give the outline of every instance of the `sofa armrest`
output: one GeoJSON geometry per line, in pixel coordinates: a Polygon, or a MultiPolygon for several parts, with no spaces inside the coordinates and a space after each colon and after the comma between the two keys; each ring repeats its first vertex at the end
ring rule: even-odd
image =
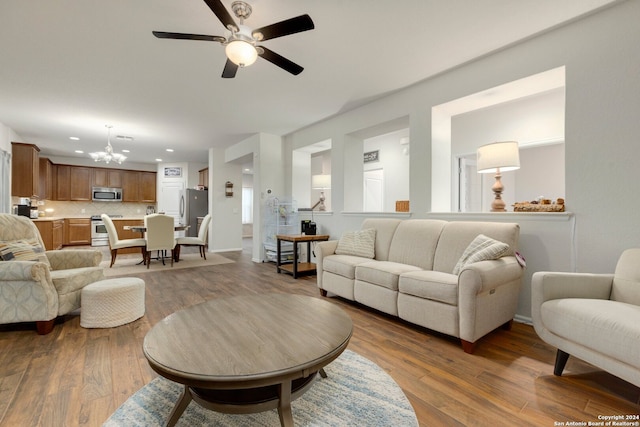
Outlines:
{"type": "Polygon", "coordinates": [[[62,270],[75,268],[90,267],[98,266],[102,260],[102,255],[100,251],[94,250],[89,250],[77,249],[75,250],[65,250],[45,251],[46,255],[51,265],[52,270],[62,270]]]}
{"type": "Polygon", "coordinates": [[[556,346],[560,343],[556,339],[555,335],[548,331],[542,320],[541,308],[544,302],[549,300],[569,298],[609,299],[613,282],[613,274],[600,274],[540,271],[533,274],[531,285],[532,289],[531,308],[532,318],[535,331],[543,340],[556,346]]]}
{"type": "Polygon", "coordinates": [[[324,241],[318,242],[315,246],[314,250],[314,254],[316,258],[316,269],[317,285],[321,290],[322,288],[323,258],[326,256],[334,254],[338,244],[337,239],[332,241],[324,241]]]}
{"type": "Polygon", "coordinates": [[[523,272],[522,268],[513,256],[507,256],[496,260],[489,260],[473,263],[465,266],[459,275],[459,280],[460,294],[465,293],[472,295],[476,295],[495,288],[501,285],[510,283],[521,279],[523,272]]]}
{"type": "Polygon", "coordinates": [[[609,299],[613,281],[613,274],[568,273],[566,272],[535,272],[532,277],[532,304],[535,300],[540,305],[544,302],[552,299],[575,298],[604,299],[609,299]]]}

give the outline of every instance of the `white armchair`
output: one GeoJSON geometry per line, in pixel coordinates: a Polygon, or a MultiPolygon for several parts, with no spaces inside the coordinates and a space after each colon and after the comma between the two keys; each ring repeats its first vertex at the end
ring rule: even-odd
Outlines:
{"type": "Polygon", "coordinates": [[[46,334],[52,331],[56,317],[70,312],[80,307],[80,297],[82,288],[91,283],[104,279],[103,269],[99,265],[103,256],[97,250],[73,250],[43,251],[44,245],[38,230],[31,220],[25,217],[7,214],[0,214],[0,243],[3,261],[0,261],[0,324],[27,322],[36,322],[38,334],[46,334]]]}
{"type": "Polygon", "coordinates": [[[550,272],[535,272],[532,278],[532,316],[535,330],[542,340],[558,348],[554,371],[554,375],[561,376],[570,354],[640,387],[640,249],[628,249],[620,256],[614,274],[597,274],[550,272]]]}

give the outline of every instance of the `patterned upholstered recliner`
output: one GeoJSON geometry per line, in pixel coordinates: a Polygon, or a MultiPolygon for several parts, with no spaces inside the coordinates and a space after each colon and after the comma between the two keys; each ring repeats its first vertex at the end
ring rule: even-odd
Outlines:
{"type": "Polygon", "coordinates": [[[33,222],[25,217],[7,214],[0,214],[0,242],[4,259],[36,258],[40,261],[6,260],[0,262],[0,324],[24,322],[36,322],[38,333],[47,334],[53,329],[55,318],[60,315],[66,314],[80,307],[80,298],[82,287],[105,278],[103,268],[99,266],[103,256],[99,251],[85,250],[43,251],[44,244],[37,228],[33,222]],[[29,245],[33,247],[33,251],[26,249],[29,245]]]}

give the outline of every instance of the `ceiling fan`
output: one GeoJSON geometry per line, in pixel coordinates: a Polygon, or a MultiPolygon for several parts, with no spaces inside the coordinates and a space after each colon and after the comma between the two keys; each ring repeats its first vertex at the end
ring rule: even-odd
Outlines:
{"type": "Polygon", "coordinates": [[[231,8],[238,20],[238,25],[234,20],[220,0],[204,0],[209,7],[221,22],[231,33],[228,37],[219,36],[169,32],[153,31],[153,35],[160,38],[211,41],[218,42],[225,46],[227,60],[222,74],[222,78],[234,78],[239,67],[250,66],[259,56],[290,73],[296,75],[303,71],[303,67],[272,51],[263,46],[257,46],[259,42],[296,33],[314,29],[314,24],[309,15],[305,14],[263,27],[254,29],[244,25],[244,21],[251,15],[252,9],[250,5],[243,1],[233,1],[231,8]]]}

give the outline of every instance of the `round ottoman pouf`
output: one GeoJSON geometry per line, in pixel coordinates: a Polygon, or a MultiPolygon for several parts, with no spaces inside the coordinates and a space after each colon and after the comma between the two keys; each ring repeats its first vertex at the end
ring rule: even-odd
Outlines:
{"type": "Polygon", "coordinates": [[[145,283],[141,278],[117,278],[104,280],[87,285],[82,289],[81,298],[81,315],[80,326],[87,328],[108,328],[122,325],[133,321],[143,316],[145,312],[145,283]]]}

